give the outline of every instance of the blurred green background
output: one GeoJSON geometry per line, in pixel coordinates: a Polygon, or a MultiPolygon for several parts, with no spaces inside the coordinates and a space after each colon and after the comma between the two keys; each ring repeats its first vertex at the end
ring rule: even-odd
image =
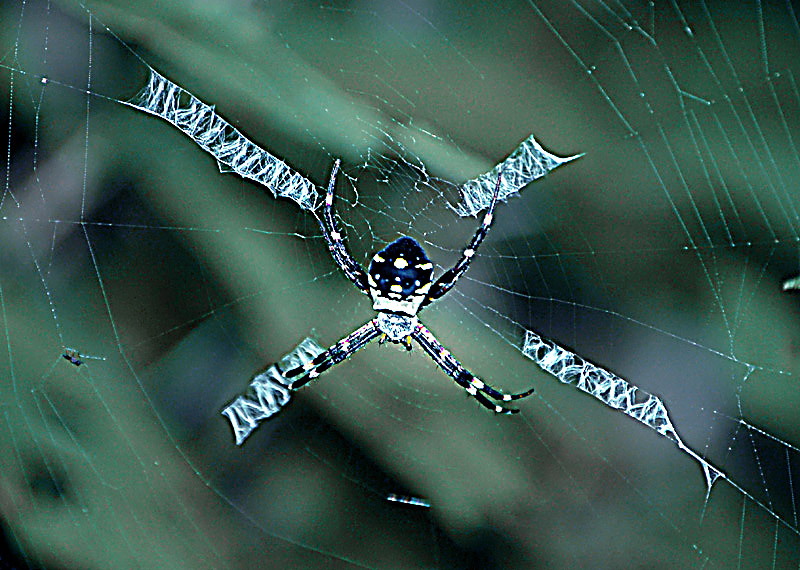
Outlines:
{"type": "Polygon", "coordinates": [[[28,1],[0,5],[1,124],[9,125],[6,182],[0,209],[1,394],[0,511],[9,548],[0,565],[54,568],[797,568],[800,555],[793,474],[798,472],[797,302],[780,284],[798,273],[799,96],[793,74],[800,52],[797,20],[790,3],[623,3],[225,2],[90,2],[28,1]],[[481,254],[455,292],[423,313],[424,322],[466,367],[506,391],[537,388],[516,417],[494,417],[471,401],[419,351],[373,346],[327,373],[237,449],[221,411],[258,372],[310,334],[328,346],[374,315],[368,303],[333,265],[312,215],[233,174],[220,174],[212,158],[166,122],[122,106],[147,80],[147,64],[210,104],[246,135],[322,187],[337,156],[344,162],[336,198],[351,249],[361,262],[402,233],[418,238],[442,269],[453,262],[476,228],[476,219],[459,219],[445,204],[457,200],[456,184],[489,170],[531,133],[555,155],[585,154],[501,205],[481,254]],[[543,373],[518,352],[524,328],[532,328],[662,397],[683,440],[724,470],[748,495],[721,481],[708,499],[699,466],[658,435],[543,373]],[[423,497],[434,505],[428,510],[385,501],[389,492],[423,497]],[[60,356],[64,346],[96,357],[75,368],[60,356]]]}

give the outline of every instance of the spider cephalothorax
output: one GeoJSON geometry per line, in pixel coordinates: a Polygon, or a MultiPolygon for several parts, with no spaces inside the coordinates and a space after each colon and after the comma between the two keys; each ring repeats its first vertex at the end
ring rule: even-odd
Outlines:
{"type": "Polygon", "coordinates": [[[489,210],[456,265],[433,282],[433,264],[417,241],[407,236],[400,237],[374,255],[367,273],[350,255],[337,228],[332,208],[335,178],[340,163],[337,159],[333,169],[326,197],[323,216],[318,220],[332,256],[348,278],[363,292],[371,296],[377,316],[306,364],[286,371],[283,376],[291,382],[290,389],[296,390],[332,366],[344,360],[376,338],[400,344],[411,350],[413,340],[452,378],[483,406],[499,413],[514,413],[518,410],[502,406],[490,400],[511,401],[530,395],[534,389],[518,394],[504,394],[488,385],[464,368],[417,318],[419,310],[447,293],[467,269],[478,247],[485,237],[492,222],[501,180],[499,175],[489,210]]]}

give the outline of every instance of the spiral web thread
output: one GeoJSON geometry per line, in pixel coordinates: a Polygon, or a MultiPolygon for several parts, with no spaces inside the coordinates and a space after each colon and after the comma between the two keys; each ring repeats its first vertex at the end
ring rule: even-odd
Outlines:
{"type": "Polygon", "coordinates": [[[476,215],[491,204],[497,182],[497,178],[502,171],[502,179],[498,199],[503,200],[518,192],[530,182],[543,176],[560,165],[581,157],[583,154],[562,158],[547,152],[534,138],[532,133],[504,160],[495,166],[492,170],[464,183],[460,189],[461,201],[454,209],[458,215],[463,217],[476,215]]]}
{"type": "Polygon", "coordinates": [[[289,401],[291,397],[289,386],[291,382],[283,377],[279,370],[289,370],[310,362],[325,350],[318,343],[308,336],[291,352],[281,359],[280,363],[271,366],[265,371],[255,376],[249,386],[245,395],[238,397],[220,413],[230,420],[237,446],[241,445],[260,422],[272,416],[282,409],[289,401]]]}
{"type": "Polygon", "coordinates": [[[727,479],[725,475],[683,443],[669,418],[667,410],[660,398],[647,393],[614,374],[587,361],[581,357],[534,333],[526,330],[522,351],[524,355],[534,361],[545,371],[554,376],[563,383],[570,384],[600,400],[608,406],[618,410],[656,431],[661,435],[673,441],[683,451],[700,463],[706,479],[708,494],[716,480],[720,477],[727,479]]]}
{"type": "Polygon", "coordinates": [[[313,184],[278,158],[256,145],[216,113],[214,107],[206,104],[190,93],[150,68],[150,77],[148,83],[127,105],[160,117],[164,119],[185,133],[200,146],[215,157],[221,172],[233,171],[245,178],[250,179],[268,188],[275,197],[285,197],[293,200],[304,210],[315,210],[321,196],[313,184]]]}

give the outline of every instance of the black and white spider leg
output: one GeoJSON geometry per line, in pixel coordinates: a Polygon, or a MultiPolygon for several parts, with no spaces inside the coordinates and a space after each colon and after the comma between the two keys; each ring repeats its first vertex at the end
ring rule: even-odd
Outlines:
{"type": "Polygon", "coordinates": [[[484,382],[465,369],[425,326],[419,323],[411,336],[431,357],[440,367],[482,405],[487,408],[498,413],[512,414],[520,411],[517,409],[504,407],[489,400],[486,396],[502,401],[511,401],[520,399],[530,395],[534,392],[533,388],[522,393],[514,394],[504,394],[484,382]]]}
{"type": "Polygon", "coordinates": [[[332,208],[336,175],[341,164],[338,158],[334,163],[326,196],[322,218],[318,218],[323,234],[333,258],[348,278],[363,292],[368,293],[367,274],[358,262],[349,254],[344,243],[342,234],[338,230],[332,208]]]}
{"type": "Polygon", "coordinates": [[[493,220],[493,215],[499,193],[502,175],[502,171],[498,176],[497,182],[491,203],[481,225],[476,232],[468,245],[464,250],[461,258],[454,267],[442,274],[433,285],[427,297],[423,303],[424,306],[446,294],[455,284],[460,277],[465,273],[474,257],[479,246],[486,236],[493,220]]]}
{"type": "Polygon", "coordinates": [[[381,332],[378,327],[375,318],[362,326],[346,337],[342,339],[304,365],[282,372],[283,377],[291,381],[289,389],[293,391],[298,389],[334,365],[348,358],[358,350],[380,336],[381,332]],[[293,377],[298,379],[292,381],[293,377]]]}

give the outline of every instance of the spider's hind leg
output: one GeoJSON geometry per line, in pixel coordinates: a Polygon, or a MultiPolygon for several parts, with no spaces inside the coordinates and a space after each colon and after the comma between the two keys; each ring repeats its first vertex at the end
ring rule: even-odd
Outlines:
{"type": "Polygon", "coordinates": [[[283,377],[291,381],[290,390],[295,391],[317,377],[331,367],[348,358],[354,353],[379,336],[380,332],[374,320],[371,320],[346,337],[342,339],[325,351],[319,354],[312,360],[303,365],[282,372],[283,377]]]}
{"type": "Polygon", "coordinates": [[[534,393],[536,389],[532,388],[522,393],[512,394],[505,394],[495,389],[476,377],[466,370],[462,369],[460,377],[463,381],[468,382],[477,389],[485,393],[489,396],[497,400],[506,401],[511,401],[524,398],[534,393]]]}
{"type": "MultiPolygon", "coordinates": [[[[491,401],[485,396],[488,395],[499,400],[507,401],[512,398],[505,398],[505,395],[487,385],[468,371],[462,368],[460,373],[454,377],[455,381],[465,389],[469,395],[475,398],[480,404],[496,413],[512,414],[519,413],[520,410],[516,408],[508,408],[491,401]]],[[[528,395],[534,391],[532,389],[525,394],[528,395]]]]}
{"type": "Polygon", "coordinates": [[[498,413],[510,414],[519,413],[518,409],[506,407],[491,401],[489,397],[501,401],[509,401],[523,398],[533,393],[534,389],[518,394],[504,394],[479,379],[461,365],[459,361],[452,356],[424,325],[419,324],[412,336],[432,358],[440,368],[450,376],[484,407],[498,413]]]}

